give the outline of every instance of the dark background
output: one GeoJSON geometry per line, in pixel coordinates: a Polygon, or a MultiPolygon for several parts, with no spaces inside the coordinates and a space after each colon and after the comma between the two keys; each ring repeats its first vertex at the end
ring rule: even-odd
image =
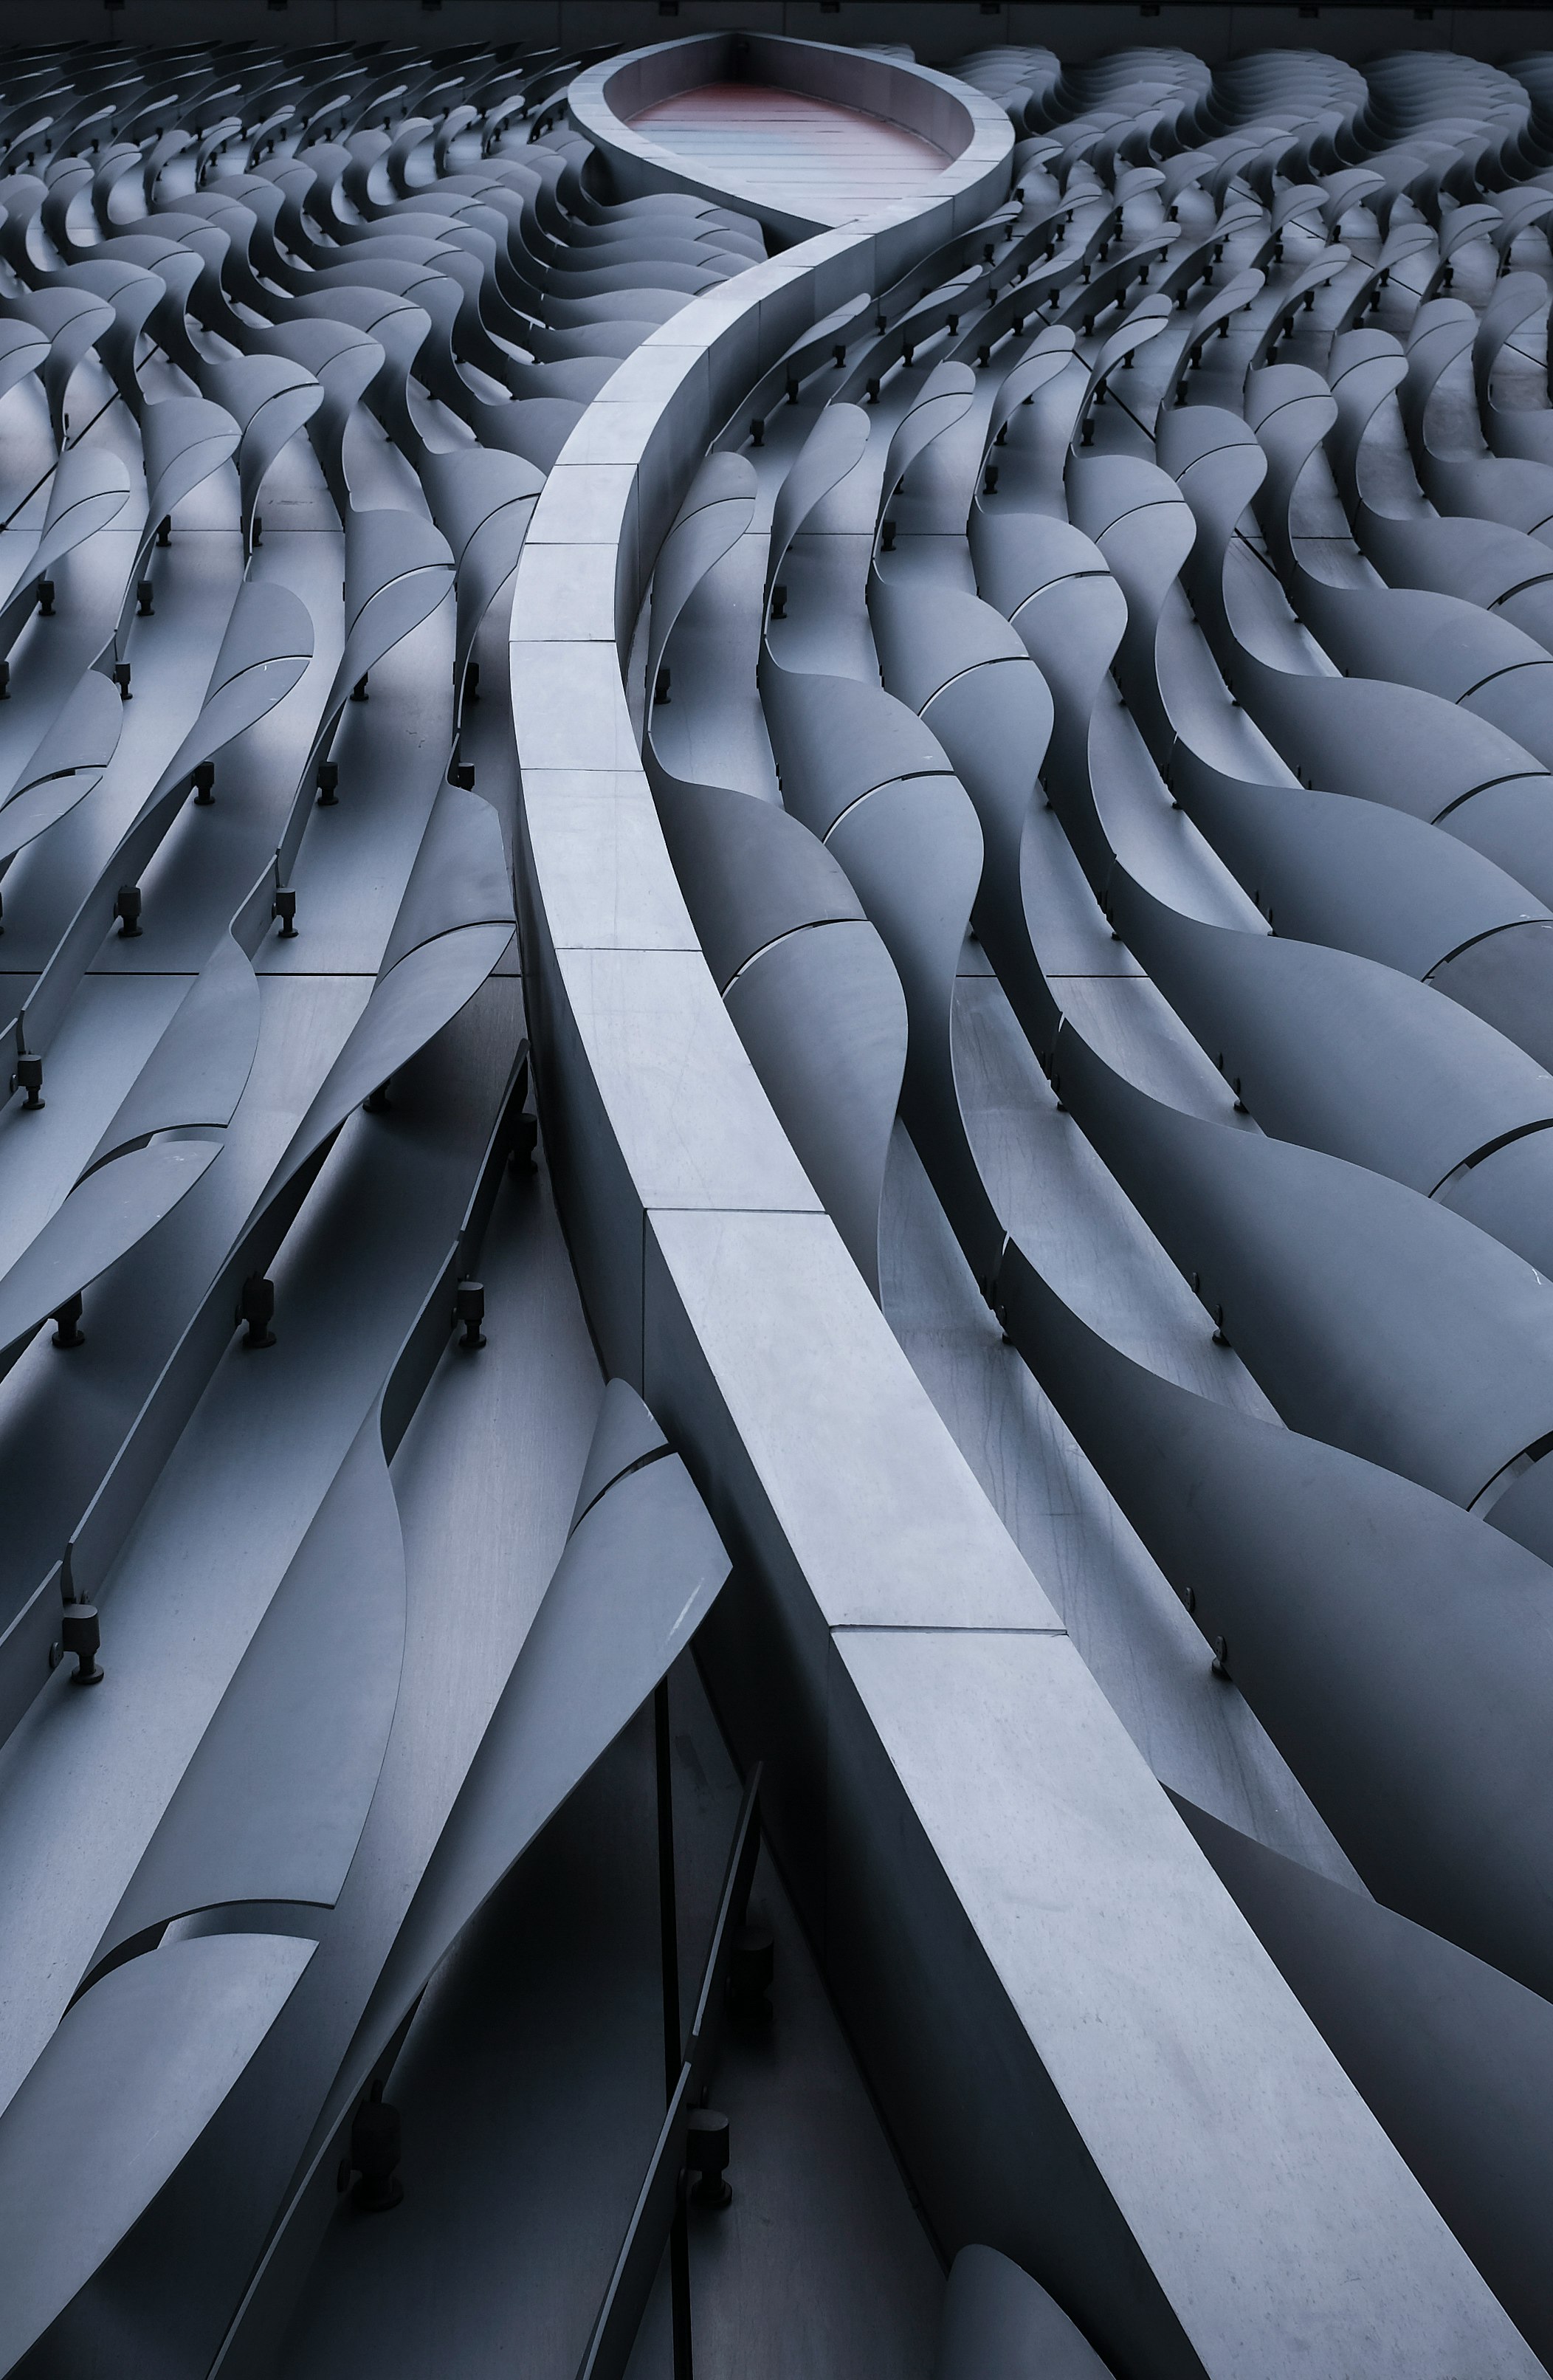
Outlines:
{"type": "Polygon", "coordinates": [[[973,49],[1005,42],[1038,43],[1074,59],[1148,42],[1184,46],[1209,61],[1254,50],[1298,45],[1316,47],[1354,62],[1399,47],[1431,46],[1498,60],[1553,45],[1553,8],[1541,5],[1370,6],[1370,0],[1319,0],[1319,6],[1268,5],[1263,0],[0,0],[0,42],[87,41],[169,42],[254,39],[285,42],[385,40],[438,48],[477,40],[582,46],[606,41],[634,46],[715,27],[752,28],[847,42],[904,41],[926,62],[943,65],[973,49]]]}

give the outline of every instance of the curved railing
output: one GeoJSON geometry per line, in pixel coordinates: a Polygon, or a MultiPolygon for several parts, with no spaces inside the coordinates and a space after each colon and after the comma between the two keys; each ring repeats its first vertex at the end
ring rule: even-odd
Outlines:
{"type": "MultiPolygon", "coordinates": [[[[1280,2370],[1305,2308],[1364,2301],[1377,2367],[1401,2373],[1448,2333],[1499,2354],[1503,2319],[1446,2240],[1189,1840],[943,1427],[789,1146],[702,956],[643,771],[626,679],[638,616],[660,548],[706,448],[739,443],[736,418],[819,321],[898,281],[997,194],[965,152],[932,198],[815,237],[679,311],[618,369],[561,452],[537,505],[516,583],[511,674],[522,784],[520,915],[544,1129],[576,1269],[609,1366],[637,1382],[683,1448],[741,1574],[700,1638],[723,1717],[744,1755],[767,1756],[766,1815],[940,2239],[994,2235],[1048,2270],[1058,2257],[1118,2371],[1280,2370]]],[[[695,187],[602,120],[602,95],[627,68],[638,104],[649,69],[623,61],[574,86],[576,118],[639,187],[695,187]]]]}
{"type": "Polygon", "coordinates": [[[897,127],[941,153],[946,163],[933,196],[965,200],[976,211],[956,220],[972,222],[1005,195],[1013,131],[1005,111],[945,74],[876,55],[764,34],[716,32],[627,53],[588,69],[572,82],[565,96],[571,118],[608,160],[613,176],[623,196],[662,190],[722,196],[785,238],[801,240],[847,219],[855,210],[819,200],[801,213],[777,201],[756,171],[710,185],[683,156],[630,120],[656,103],[708,84],[736,80],[773,86],[897,127]]]}

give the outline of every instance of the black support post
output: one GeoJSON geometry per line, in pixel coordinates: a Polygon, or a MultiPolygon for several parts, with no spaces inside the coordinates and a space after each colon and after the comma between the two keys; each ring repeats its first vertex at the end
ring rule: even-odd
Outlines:
{"type": "MultiPolygon", "coordinates": [[[[684,2058],[679,1992],[676,1898],[668,1682],[666,1676],[654,1690],[654,1718],[662,2002],[666,2101],[672,2100],[680,2077],[684,2058]]],[[[687,2221],[684,2176],[680,2178],[669,2243],[674,2380],[692,2380],[691,2318],[687,2221]]]]}

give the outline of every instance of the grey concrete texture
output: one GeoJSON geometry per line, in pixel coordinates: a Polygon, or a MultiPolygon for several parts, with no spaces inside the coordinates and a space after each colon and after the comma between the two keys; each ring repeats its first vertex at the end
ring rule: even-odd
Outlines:
{"type": "Polygon", "coordinates": [[[298,2380],[339,2362],[681,2380],[691,2363],[779,2380],[1534,2374],[1553,2365],[1535,2214],[1552,1961],[1542,1834],[1553,1512],[1551,1140],[1553,65],[1492,18],[1355,10],[734,7],[303,1],[185,31],[173,0],[125,0],[79,44],[0,53],[0,2366],[43,2380],[298,2380]]]}

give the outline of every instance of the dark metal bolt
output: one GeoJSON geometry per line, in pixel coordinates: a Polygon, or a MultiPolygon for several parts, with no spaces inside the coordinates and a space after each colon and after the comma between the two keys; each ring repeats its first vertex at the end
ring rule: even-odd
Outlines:
{"type": "Polygon", "coordinates": [[[156,542],[159,547],[164,548],[170,545],[171,532],[172,526],[170,516],[164,516],[159,524],[156,536],[156,542]]]}
{"type": "Polygon", "coordinates": [[[482,1282],[473,1279],[463,1279],[456,1285],[454,1316],[455,1325],[462,1327],[465,1335],[459,1343],[462,1351],[472,1352],[484,1347],[488,1343],[481,1329],[485,1309],[485,1294],[482,1282]]]}
{"type": "Polygon", "coordinates": [[[671,699],[671,671],[667,665],[661,665],[657,673],[653,695],[654,707],[668,704],[671,699]]]}
{"type": "Polygon", "coordinates": [[[47,577],[41,577],[36,586],[41,617],[54,617],[55,590],[55,581],[47,577]]]}
{"type": "Polygon", "coordinates": [[[881,526],[880,544],[882,552],[890,552],[893,550],[895,542],[896,525],[893,520],[886,519],[881,526]]]}
{"type": "Polygon", "coordinates": [[[715,2109],[704,2107],[690,2111],[686,2141],[686,2170],[696,2177],[692,2196],[697,2205],[715,2209],[726,2208],[734,2193],[724,2176],[729,2160],[729,2122],[727,2117],[715,2109]]]}
{"type": "Polygon", "coordinates": [[[296,924],[297,896],[295,889],[289,885],[276,888],[273,902],[273,916],[280,920],[280,939],[294,939],[297,935],[296,924]]]}
{"type": "Polygon", "coordinates": [[[757,448],[763,447],[765,437],[765,419],[763,416],[752,417],[750,430],[751,445],[757,448]]]}
{"type": "Polygon", "coordinates": [[[0,700],[9,699],[9,687],[10,665],[8,661],[0,662],[0,700]]]}
{"type": "Polygon", "coordinates": [[[136,593],[139,617],[152,616],[153,609],[153,588],[151,579],[141,579],[137,582],[136,593]]]}
{"type": "Polygon", "coordinates": [[[256,1271],[248,1276],[242,1285],[235,1323],[247,1326],[243,1345],[249,1350],[269,1348],[275,1343],[274,1334],[269,1326],[274,1315],[275,1294],[273,1281],[256,1271]]]}
{"type": "Polygon", "coordinates": [[[20,1053],[18,1058],[16,1071],[16,1086],[26,1094],[24,1107],[28,1110],[41,1110],[45,1104],[42,1092],[43,1075],[43,1062],[41,1053],[20,1053]]]}
{"type": "Polygon", "coordinates": [[[115,662],[112,671],[113,681],[118,687],[122,701],[131,700],[131,668],[127,662],[115,662]]]}
{"type": "Polygon", "coordinates": [[[389,1093],[389,1081],[385,1080],[370,1092],[362,1103],[363,1111],[370,1114],[377,1114],[388,1112],[391,1107],[389,1093]]]}
{"type": "Polygon", "coordinates": [[[784,619],[786,615],[786,602],[787,589],[785,584],[778,583],[773,587],[770,612],[770,618],[777,620],[784,619]]]}
{"type": "Polygon", "coordinates": [[[475,770],[472,763],[456,760],[450,764],[448,774],[449,783],[465,790],[472,790],[475,783],[475,770]]]}
{"type": "Polygon", "coordinates": [[[79,1685],[91,1685],[101,1682],[104,1673],[96,1658],[101,1641],[99,1616],[96,1607],[84,1603],[70,1603],[64,1606],[61,1632],[63,1653],[76,1656],[78,1665],[71,1682],[79,1685]]]}
{"type": "Polygon", "coordinates": [[[353,687],[350,699],[354,701],[365,701],[368,698],[368,674],[364,673],[353,687]]]}
{"type": "Polygon", "coordinates": [[[199,806],[212,806],[213,802],[213,787],[215,780],[214,762],[207,760],[198,765],[192,773],[190,782],[194,791],[195,803],[199,806]]]}
{"type": "Polygon", "coordinates": [[[138,939],[143,931],[140,922],[142,906],[142,895],[138,885],[126,883],[120,886],[115,894],[114,914],[120,919],[120,939],[138,939]]]}
{"type": "Polygon", "coordinates": [[[471,662],[467,669],[465,683],[465,702],[472,702],[479,699],[479,679],[480,674],[479,663],[471,662]]]}
{"type": "Polygon", "coordinates": [[[351,2129],[349,2162],[358,2178],[352,2192],[353,2204],[361,2211],[371,2213],[389,2211],[403,2202],[404,2191],[396,2172],[402,2157],[402,2124],[399,2111],[381,2097],[381,2084],[373,2084],[373,2095],[356,2111],[351,2129]]]}
{"type": "Polygon", "coordinates": [[[768,2021],[771,2014],[769,1996],[774,1976],[774,1938],[770,1927],[747,1925],[737,1933],[731,1952],[728,1973],[728,1994],[731,2010],[743,2020],[768,2021]]]}
{"type": "Polygon", "coordinates": [[[52,1336],[52,1344],[57,1349],[65,1350],[77,1348],[85,1342],[85,1335],[79,1328],[83,1306],[83,1296],[79,1292],[66,1300],[55,1309],[54,1318],[58,1326],[52,1336]]]}
{"type": "Polygon", "coordinates": [[[1226,1636],[1219,1634],[1213,1638],[1213,1649],[1212,1674],[1219,1678],[1228,1680],[1230,1676],[1228,1645],[1226,1636]]]}
{"type": "Polygon", "coordinates": [[[332,759],[323,759],[318,765],[316,779],[319,807],[336,806],[339,772],[338,764],[332,759]]]}

